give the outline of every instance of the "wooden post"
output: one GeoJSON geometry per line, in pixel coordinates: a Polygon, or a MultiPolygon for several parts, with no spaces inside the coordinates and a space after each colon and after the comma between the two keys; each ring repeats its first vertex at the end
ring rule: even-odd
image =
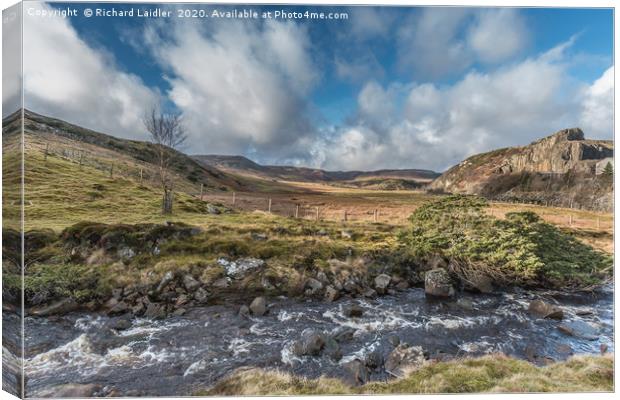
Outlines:
{"type": "Polygon", "coordinates": [[[320,207],[316,206],[316,221],[319,221],[319,208],[320,207]]]}
{"type": "Polygon", "coordinates": [[[600,230],[600,217],[597,217],[597,230],[600,230]]]}
{"type": "Polygon", "coordinates": [[[44,153],[44,161],[47,161],[47,159],[49,151],[49,143],[47,143],[46,146],[44,153]]]}
{"type": "Polygon", "coordinates": [[[272,200],[270,197],[268,200],[268,212],[271,213],[272,200]]]}
{"type": "Polygon", "coordinates": [[[113,177],[114,165],[115,164],[111,164],[110,171],[110,178],[112,178],[113,177]]]}
{"type": "Polygon", "coordinates": [[[569,226],[572,226],[573,221],[572,214],[569,214],[569,226]]]}
{"type": "Polygon", "coordinates": [[[144,183],[143,182],[143,169],[141,166],[140,171],[140,184],[144,183]]]}
{"type": "Polygon", "coordinates": [[[234,190],[232,193],[232,204],[234,207],[236,200],[236,196],[234,190]]]}
{"type": "Polygon", "coordinates": [[[83,163],[83,159],[84,153],[82,152],[81,151],[79,161],[79,166],[81,170],[83,163]]]}
{"type": "Polygon", "coordinates": [[[376,223],[378,219],[378,211],[376,208],[374,211],[374,222],[376,223]]]}
{"type": "Polygon", "coordinates": [[[295,218],[299,218],[299,208],[300,208],[299,204],[296,204],[295,214],[295,218]]]}
{"type": "Polygon", "coordinates": [[[200,190],[200,200],[203,200],[203,197],[204,185],[205,184],[201,183],[200,190]]]}
{"type": "Polygon", "coordinates": [[[343,219],[346,223],[347,220],[347,210],[344,210],[343,219]]]}

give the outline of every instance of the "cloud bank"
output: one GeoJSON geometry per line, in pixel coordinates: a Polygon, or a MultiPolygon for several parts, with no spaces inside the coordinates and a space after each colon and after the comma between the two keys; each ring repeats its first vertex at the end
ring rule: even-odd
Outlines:
{"type": "MultiPolygon", "coordinates": [[[[138,76],[119,70],[110,55],[103,51],[93,48],[80,37],[67,19],[59,18],[48,18],[43,21],[35,17],[25,17],[24,22],[24,101],[25,107],[37,112],[72,122],[82,126],[125,138],[146,138],[141,120],[146,106],[158,102],[158,94],[157,90],[146,87],[138,76]]],[[[43,3],[32,3],[28,8],[38,8],[50,11],[51,7],[43,3]]]]}
{"type": "Polygon", "coordinates": [[[319,47],[311,24],[271,21],[212,21],[208,23],[147,23],[137,40],[145,57],[153,57],[168,84],[168,88],[148,88],[138,76],[117,67],[111,54],[84,41],[67,20],[53,19],[44,24],[29,22],[24,39],[26,108],[121,137],[146,139],[141,120],[143,109],[162,99],[182,113],[190,139],[184,151],[194,154],[242,154],[264,163],[293,164],[335,169],[425,168],[441,171],[475,153],[512,145],[522,145],[566,127],[581,126],[589,138],[613,138],[613,66],[592,83],[580,81],[571,75],[573,37],[549,50],[524,57],[530,38],[527,22],[517,9],[424,8],[408,17],[408,23],[396,24],[395,13],[375,8],[356,9],[359,18],[329,42],[330,52],[319,47]],[[353,86],[354,110],[334,126],[328,124],[314,103],[316,91],[343,84],[353,86]],[[395,42],[392,66],[379,53],[360,49],[380,49],[375,43],[395,42]],[[390,24],[376,24],[378,17],[394,22],[390,24]],[[336,51],[349,42],[349,51],[336,51]],[[400,75],[389,71],[400,67],[400,75]]]}

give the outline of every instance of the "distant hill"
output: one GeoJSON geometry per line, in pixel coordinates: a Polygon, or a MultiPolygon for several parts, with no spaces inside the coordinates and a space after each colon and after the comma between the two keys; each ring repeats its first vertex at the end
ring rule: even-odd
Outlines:
{"type": "Polygon", "coordinates": [[[367,171],[330,171],[319,169],[303,167],[285,166],[261,165],[245,157],[236,155],[231,156],[223,155],[197,155],[193,158],[204,165],[220,169],[224,171],[245,175],[251,175],[273,180],[305,182],[316,182],[337,183],[347,186],[391,189],[408,189],[421,186],[430,182],[440,175],[436,172],[420,169],[406,169],[367,171]],[[383,181],[390,180],[390,183],[382,186],[383,181]]]}
{"type": "Polygon", "coordinates": [[[445,172],[430,185],[431,190],[455,193],[478,194],[494,199],[510,201],[523,201],[551,205],[610,211],[613,207],[613,180],[603,172],[607,163],[613,167],[614,141],[604,140],[587,140],[579,127],[562,130],[528,145],[501,149],[472,156],[445,172]]]}

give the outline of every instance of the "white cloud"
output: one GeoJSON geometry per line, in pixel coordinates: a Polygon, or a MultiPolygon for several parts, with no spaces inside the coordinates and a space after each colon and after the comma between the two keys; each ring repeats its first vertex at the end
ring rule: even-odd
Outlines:
{"type": "Polygon", "coordinates": [[[489,63],[496,63],[509,59],[520,52],[524,47],[527,41],[528,34],[524,20],[516,9],[506,8],[499,8],[497,9],[488,9],[480,12],[476,20],[471,27],[468,36],[468,40],[471,47],[482,62],[489,63]]]}
{"type": "Polygon", "coordinates": [[[405,23],[399,32],[398,48],[401,65],[412,70],[416,77],[433,78],[455,75],[464,71],[477,62],[488,64],[494,64],[511,59],[523,50],[529,38],[525,21],[518,10],[503,8],[480,9],[468,8],[450,8],[432,7],[424,9],[405,23]]]}
{"type": "MultiPolygon", "coordinates": [[[[68,19],[58,18],[47,18],[43,21],[38,17],[26,15],[24,19],[24,101],[25,107],[39,113],[59,118],[93,129],[117,136],[132,138],[145,138],[141,119],[144,113],[142,108],[157,103],[158,94],[145,86],[139,77],[119,70],[107,55],[93,48],[80,38],[68,19]]],[[[41,3],[32,3],[29,7],[51,9],[48,5],[41,3]]]]}
{"type": "Polygon", "coordinates": [[[402,25],[399,34],[399,57],[404,68],[413,68],[414,72],[419,75],[433,78],[465,70],[472,62],[472,58],[465,41],[460,35],[472,11],[464,8],[424,8],[421,12],[402,25]]]}
{"type": "Polygon", "coordinates": [[[452,85],[440,86],[430,83],[399,85],[397,91],[392,85],[385,88],[372,81],[362,89],[358,98],[358,118],[350,125],[331,135],[325,142],[318,145],[325,153],[320,164],[331,169],[417,168],[428,168],[441,171],[474,154],[502,147],[525,144],[561,129],[582,124],[587,137],[596,138],[611,134],[613,75],[611,68],[591,86],[585,89],[568,74],[565,51],[567,46],[561,45],[546,53],[488,73],[472,71],[452,85]],[[399,101],[398,90],[407,90],[406,102],[399,101]],[[385,124],[373,123],[382,117],[385,124]]]}
{"type": "Polygon", "coordinates": [[[21,5],[18,4],[3,11],[2,60],[2,114],[3,118],[13,113],[21,107],[21,63],[20,59],[21,49],[21,5]]]}
{"type": "Polygon", "coordinates": [[[292,23],[269,22],[263,25],[234,21],[212,23],[206,31],[203,26],[192,24],[177,24],[172,32],[173,40],[167,40],[149,33],[152,48],[163,67],[170,72],[170,98],[182,112],[188,129],[192,153],[206,153],[247,154],[255,151],[264,160],[293,158],[301,155],[301,146],[305,135],[311,132],[305,98],[309,90],[319,77],[309,55],[310,43],[304,28],[292,23]]]}
{"type": "Polygon", "coordinates": [[[591,85],[584,90],[584,99],[581,114],[581,120],[580,124],[586,133],[598,138],[613,139],[614,125],[613,127],[614,115],[614,68],[611,67],[604,72],[602,76],[591,85]]]}

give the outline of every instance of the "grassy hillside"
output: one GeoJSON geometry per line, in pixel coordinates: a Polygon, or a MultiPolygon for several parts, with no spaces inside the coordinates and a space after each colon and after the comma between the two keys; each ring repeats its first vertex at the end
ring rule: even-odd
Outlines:
{"type": "MultiPolygon", "coordinates": [[[[25,114],[24,127],[26,135],[26,145],[38,147],[42,150],[45,146],[51,146],[53,151],[71,152],[72,156],[79,157],[74,153],[85,152],[92,158],[109,158],[109,164],[114,160],[119,159],[135,165],[133,174],[137,176],[139,170],[138,165],[151,170],[158,161],[158,148],[152,143],[141,141],[123,139],[86,129],[60,120],[39,115],[26,109],[25,114]]],[[[228,190],[232,188],[239,188],[240,184],[233,177],[213,168],[201,164],[182,152],[171,149],[166,149],[170,160],[171,170],[175,173],[182,184],[190,184],[198,188],[202,183],[206,189],[217,190],[228,190]]],[[[13,130],[7,127],[7,132],[13,130]]]]}
{"type": "MultiPolygon", "coordinates": [[[[161,191],[156,185],[146,182],[140,184],[138,180],[116,175],[112,177],[105,171],[86,165],[80,166],[76,161],[50,154],[46,160],[43,153],[37,150],[30,150],[26,152],[25,175],[25,230],[47,228],[59,230],[69,225],[85,220],[112,223],[163,222],[167,219],[161,215],[161,191]]],[[[10,168],[19,160],[19,153],[5,153],[3,177],[4,191],[3,214],[10,217],[16,212],[15,205],[19,197],[20,171],[10,168]]],[[[196,215],[207,214],[207,204],[194,197],[179,191],[176,195],[174,218],[191,219],[196,215]]]]}

